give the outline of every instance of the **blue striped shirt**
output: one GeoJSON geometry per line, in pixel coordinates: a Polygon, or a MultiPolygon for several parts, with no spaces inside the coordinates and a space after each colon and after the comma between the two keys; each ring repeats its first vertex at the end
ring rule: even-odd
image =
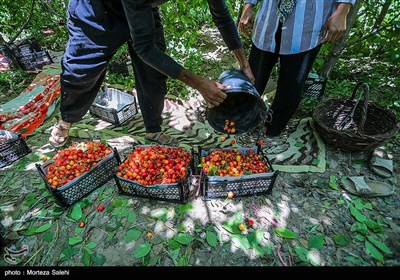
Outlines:
{"type": "MultiPolygon", "coordinates": [[[[281,40],[280,54],[294,54],[303,52],[314,48],[320,44],[322,40],[321,31],[322,28],[334,11],[338,3],[349,3],[354,4],[356,0],[297,0],[295,11],[289,15],[283,24],[281,40]]],[[[275,42],[275,34],[277,30],[279,22],[277,7],[278,0],[263,0],[260,8],[256,16],[253,31],[252,41],[256,47],[262,50],[270,52],[275,52],[276,43],[275,42]]],[[[245,3],[257,4],[258,0],[245,0],[245,3]]]]}

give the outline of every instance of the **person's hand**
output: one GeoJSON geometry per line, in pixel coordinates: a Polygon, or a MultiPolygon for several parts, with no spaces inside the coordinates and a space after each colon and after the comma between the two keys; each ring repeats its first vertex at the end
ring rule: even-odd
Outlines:
{"type": "Polygon", "coordinates": [[[226,99],[227,95],[227,94],[222,91],[225,90],[229,89],[229,87],[214,81],[205,78],[201,78],[200,84],[198,85],[201,85],[197,88],[202,95],[206,101],[207,105],[208,108],[212,108],[219,105],[226,99]]]}
{"type": "Polygon", "coordinates": [[[351,6],[350,4],[345,3],[341,3],[337,8],[336,10],[331,16],[328,20],[323,27],[321,31],[322,38],[322,43],[331,42],[337,41],[340,37],[342,37],[346,30],[346,22],[347,14],[351,6]]]}
{"type": "Polygon", "coordinates": [[[250,35],[249,35],[253,27],[254,21],[253,4],[245,4],[243,10],[240,20],[239,25],[239,29],[243,34],[246,38],[249,38],[250,35]]]}
{"type": "Polygon", "coordinates": [[[211,80],[207,78],[194,74],[184,68],[177,78],[179,80],[192,87],[193,88],[197,89],[204,98],[206,102],[208,107],[211,108],[217,106],[223,102],[227,96],[223,91],[229,89],[229,86],[226,86],[219,83],[211,80]]]}
{"type": "Polygon", "coordinates": [[[255,82],[255,77],[250,67],[250,66],[246,67],[241,68],[243,67],[240,68],[240,69],[250,81],[254,84],[255,82]]]}

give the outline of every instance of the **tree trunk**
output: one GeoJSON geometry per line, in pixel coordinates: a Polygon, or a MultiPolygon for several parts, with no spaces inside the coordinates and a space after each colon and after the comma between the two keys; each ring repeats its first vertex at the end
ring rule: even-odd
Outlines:
{"type": "Polygon", "coordinates": [[[351,9],[347,17],[347,22],[346,31],[344,35],[337,42],[333,44],[326,58],[322,67],[318,72],[319,76],[323,78],[328,78],[333,67],[338,60],[347,43],[349,33],[351,28],[355,22],[357,17],[358,10],[360,9],[362,1],[357,1],[351,9]]]}

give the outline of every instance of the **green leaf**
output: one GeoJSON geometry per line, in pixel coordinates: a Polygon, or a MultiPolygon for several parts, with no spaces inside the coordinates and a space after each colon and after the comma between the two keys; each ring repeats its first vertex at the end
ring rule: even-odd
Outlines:
{"type": "Polygon", "coordinates": [[[53,209],[50,211],[50,214],[54,216],[58,216],[62,214],[63,214],[63,212],[62,208],[57,207],[53,209]]]}
{"type": "Polygon", "coordinates": [[[190,203],[184,203],[186,204],[182,204],[178,206],[177,207],[177,211],[179,215],[182,215],[188,212],[193,209],[193,205],[190,203]]]}
{"type": "Polygon", "coordinates": [[[106,259],[107,258],[103,255],[101,254],[97,254],[93,256],[92,255],[92,259],[93,263],[98,265],[101,266],[105,263],[106,259]]]}
{"type": "Polygon", "coordinates": [[[187,261],[185,257],[181,257],[178,261],[178,266],[186,266],[187,265],[187,261]]]}
{"type": "Polygon", "coordinates": [[[91,242],[87,243],[85,247],[89,249],[92,249],[96,247],[98,245],[94,242],[91,242]]]}
{"type": "Polygon", "coordinates": [[[223,228],[232,234],[241,234],[241,232],[238,227],[239,223],[234,219],[232,219],[228,221],[223,225],[223,228]]]}
{"type": "Polygon", "coordinates": [[[74,237],[70,237],[69,240],[69,245],[73,246],[82,242],[83,240],[84,239],[80,236],[76,236],[74,237]]]}
{"type": "Polygon", "coordinates": [[[344,259],[352,263],[353,264],[360,266],[365,265],[366,265],[366,263],[360,259],[352,256],[346,256],[344,259]]]}
{"type": "Polygon", "coordinates": [[[28,229],[25,234],[26,235],[28,236],[31,235],[43,232],[47,230],[52,227],[52,225],[50,222],[49,224],[45,224],[41,226],[37,227],[33,227],[28,229]]]}
{"type": "Polygon", "coordinates": [[[81,205],[82,204],[78,203],[74,205],[71,211],[70,217],[74,220],[77,221],[81,220],[83,214],[82,211],[81,205]]]}
{"type": "Polygon", "coordinates": [[[75,248],[69,247],[68,247],[64,249],[60,255],[60,260],[63,261],[64,261],[75,255],[79,250],[75,248]]]}
{"type": "Polygon", "coordinates": [[[310,226],[310,229],[308,231],[308,233],[311,233],[317,229],[318,225],[319,224],[317,224],[310,226]]]}
{"type": "Polygon", "coordinates": [[[380,262],[384,263],[384,258],[382,254],[369,242],[366,239],[365,241],[365,246],[366,250],[372,257],[380,262]]]}
{"type": "Polygon", "coordinates": [[[249,250],[247,249],[251,248],[250,244],[246,236],[242,235],[232,235],[231,240],[232,238],[232,243],[236,245],[238,247],[243,249],[244,250],[249,250]]]}
{"type": "Polygon", "coordinates": [[[195,238],[189,234],[179,234],[174,237],[174,240],[180,243],[181,244],[186,245],[193,241],[195,238]]]}
{"type": "Polygon", "coordinates": [[[136,221],[137,213],[134,211],[130,211],[128,215],[128,218],[127,219],[128,223],[135,223],[136,221]]]}
{"type": "Polygon", "coordinates": [[[141,236],[142,234],[143,233],[135,228],[132,228],[128,230],[126,234],[123,238],[127,243],[138,240],[141,236]]]}
{"type": "Polygon", "coordinates": [[[360,234],[356,234],[358,235],[354,236],[355,239],[359,241],[364,241],[365,240],[365,236],[360,234]]]}
{"type": "Polygon", "coordinates": [[[325,236],[323,235],[314,235],[316,236],[311,236],[308,241],[308,249],[313,249],[319,250],[323,247],[325,240],[325,236]]]}
{"type": "Polygon", "coordinates": [[[215,166],[211,166],[209,169],[208,175],[211,176],[215,176],[218,170],[218,167],[215,166]]]}
{"type": "Polygon", "coordinates": [[[51,242],[53,240],[53,236],[54,236],[53,232],[47,232],[43,234],[43,239],[47,242],[51,242]]]}
{"type": "Polygon", "coordinates": [[[365,223],[373,232],[378,233],[382,233],[382,229],[381,225],[370,219],[368,219],[364,221],[364,225],[365,223]]]}
{"type": "Polygon", "coordinates": [[[306,145],[304,143],[298,142],[293,145],[296,147],[303,147],[306,145]]]}
{"type": "Polygon", "coordinates": [[[367,226],[363,223],[355,222],[357,223],[354,223],[351,227],[351,231],[356,231],[365,235],[369,233],[367,226]]]}
{"type": "Polygon", "coordinates": [[[362,223],[363,222],[366,220],[367,220],[367,218],[357,210],[354,206],[350,205],[349,204],[349,208],[351,213],[355,218],[358,221],[362,223]]]}
{"type": "Polygon", "coordinates": [[[307,256],[309,251],[303,247],[299,246],[295,246],[294,249],[296,253],[300,260],[302,260],[304,262],[308,262],[308,260],[307,256]]]}
{"type": "Polygon", "coordinates": [[[116,208],[122,207],[123,205],[123,203],[121,199],[114,199],[112,202],[112,206],[116,208]]]}
{"type": "Polygon", "coordinates": [[[180,248],[176,249],[168,253],[169,257],[174,260],[175,260],[177,259],[179,255],[180,249],[178,249],[180,248]]]}
{"type": "Polygon", "coordinates": [[[174,240],[173,239],[171,240],[167,240],[166,243],[170,248],[174,250],[180,248],[181,248],[182,245],[174,240]]]}
{"type": "Polygon", "coordinates": [[[143,243],[136,249],[134,253],[134,257],[139,259],[147,255],[151,251],[152,245],[151,243],[143,243]]]}
{"type": "Polygon", "coordinates": [[[260,257],[264,257],[264,252],[262,248],[261,248],[259,244],[253,244],[251,245],[252,247],[255,251],[260,257]]]}
{"type": "Polygon", "coordinates": [[[363,201],[362,203],[361,199],[357,199],[353,201],[354,205],[356,209],[360,210],[364,208],[363,201]]]}
{"type": "Polygon", "coordinates": [[[320,160],[318,159],[313,159],[311,163],[313,165],[318,165],[320,162],[320,160]]]}
{"type": "Polygon", "coordinates": [[[216,233],[212,231],[207,230],[206,233],[206,238],[207,242],[211,247],[215,247],[216,246],[218,242],[218,238],[216,233]]]}
{"type": "Polygon", "coordinates": [[[151,216],[151,217],[164,221],[164,222],[168,220],[169,216],[168,218],[168,210],[164,208],[160,208],[162,209],[158,209],[154,211],[152,211],[151,216]]]}
{"type": "Polygon", "coordinates": [[[299,236],[298,234],[288,229],[280,227],[281,228],[276,228],[274,229],[275,233],[276,233],[282,237],[292,239],[298,238],[299,236]]]}
{"type": "Polygon", "coordinates": [[[347,246],[350,242],[350,240],[345,236],[341,234],[337,234],[336,236],[335,234],[334,240],[337,245],[342,246],[347,246]]]}
{"type": "Polygon", "coordinates": [[[237,212],[235,215],[235,220],[240,223],[242,223],[243,219],[242,213],[241,212],[237,212]]]}
{"type": "Polygon", "coordinates": [[[77,226],[76,225],[75,230],[76,235],[80,235],[84,230],[85,232],[85,227],[81,227],[77,226]]]}
{"type": "Polygon", "coordinates": [[[372,204],[368,202],[369,203],[366,203],[363,205],[365,209],[372,210],[373,208],[372,209],[372,204]]]}
{"type": "Polygon", "coordinates": [[[338,199],[337,202],[338,205],[342,205],[346,202],[342,199],[338,199]]]}
{"type": "Polygon", "coordinates": [[[89,254],[88,250],[84,249],[83,252],[82,259],[81,257],[81,262],[82,262],[84,266],[90,266],[91,262],[90,252],[89,254]]]}
{"type": "Polygon", "coordinates": [[[178,228],[177,229],[178,232],[185,232],[186,231],[186,227],[182,224],[179,224],[178,228]]]}
{"type": "Polygon", "coordinates": [[[264,248],[265,251],[267,255],[271,255],[272,253],[272,249],[270,245],[266,245],[264,248]]]}
{"type": "Polygon", "coordinates": [[[32,193],[28,195],[25,199],[23,203],[24,206],[30,206],[37,202],[36,196],[37,198],[38,194],[36,193],[32,193]]]}
{"type": "Polygon", "coordinates": [[[393,253],[390,248],[389,248],[382,242],[377,240],[370,236],[367,236],[367,239],[372,243],[379,249],[385,253],[390,255],[393,254],[393,253]]]}

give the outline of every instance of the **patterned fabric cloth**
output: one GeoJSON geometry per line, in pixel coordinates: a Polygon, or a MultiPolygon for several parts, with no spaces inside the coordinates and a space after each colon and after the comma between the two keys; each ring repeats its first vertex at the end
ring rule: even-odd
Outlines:
{"type": "MultiPolygon", "coordinates": [[[[282,24],[282,29],[281,44],[279,53],[284,55],[289,54],[295,54],[307,51],[321,44],[322,38],[321,29],[335,10],[337,5],[341,3],[349,3],[354,5],[357,0],[296,0],[296,4],[292,13],[287,13],[285,20],[282,24]]],[[[255,46],[263,51],[274,52],[276,47],[275,36],[277,30],[280,22],[279,17],[278,2],[293,2],[288,0],[265,0],[260,2],[262,2],[255,19],[252,40],[255,46]]],[[[245,3],[257,4],[260,0],[245,0],[245,3]]]]}
{"type": "Polygon", "coordinates": [[[278,16],[280,21],[282,22],[286,21],[285,20],[294,10],[297,0],[279,0],[277,10],[278,8],[278,16]]]}

